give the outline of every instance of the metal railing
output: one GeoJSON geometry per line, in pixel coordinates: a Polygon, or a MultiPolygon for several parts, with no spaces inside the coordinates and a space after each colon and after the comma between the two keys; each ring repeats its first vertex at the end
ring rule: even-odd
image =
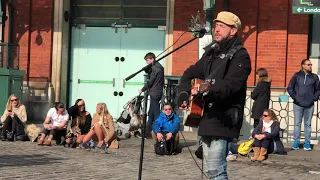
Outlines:
{"type": "MultiPolygon", "coordinates": [[[[294,121],[293,110],[293,101],[288,95],[286,87],[271,87],[271,94],[270,103],[269,107],[275,112],[279,119],[281,129],[283,129],[283,141],[288,142],[292,142],[293,140],[294,121]]],[[[244,139],[249,138],[253,128],[253,120],[251,117],[252,105],[254,101],[251,98],[251,93],[256,86],[248,86],[245,108],[244,119],[242,128],[241,135],[244,139]]],[[[169,102],[175,104],[176,87],[178,86],[179,81],[180,77],[176,76],[165,76],[165,82],[164,95],[161,103],[169,102]]],[[[316,101],[314,107],[314,111],[312,119],[311,130],[311,140],[320,140],[320,126],[319,128],[320,119],[319,115],[320,111],[319,101],[316,101]]],[[[301,125],[301,138],[304,139],[304,122],[301,125]]]]}
{"type": "Polygon", "coordinates": [[[19,59],[20,47],[18,44],[0,43],[0,67],[8,69],[19,69],[19,59]]]}

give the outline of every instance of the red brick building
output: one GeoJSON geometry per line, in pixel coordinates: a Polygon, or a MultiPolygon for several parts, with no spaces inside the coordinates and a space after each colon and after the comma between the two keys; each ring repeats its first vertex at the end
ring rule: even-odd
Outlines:
{"type": "MultiPolygon", "coordinates": [[[[60,99],[64,101],[68,100],[69,92],[68,79],[70,72],[70,49],[72,45],[69,41],[72,23],[71,18],[66,13],[72,11],[73,6],[71,1],[53,0],[12,0],[10,6],[13,7],[11,36],[12,42],[20,45],[20,69],[26,70],[25,83],[25,88],[27,93],[25,100],[29,102],[42,102],[42,100],[48,102],[60,99]]],[[[311,38],[318,37],[314,31],[320,25],[315,25],[317,16],[297,14],[292,14],[292,0],[231,0],[227,1],[221,0],[216,0],[215,15],[219,12],[226,9],[238,15],[242,22],[242,29],[240,30],[244,45],[247,49],[250,55],[252,62],[252,71],[248,83],[251,86],[255,85],[255,79],[254,72],[257,68],[264,67],[268,69],[273,80],[272,86],[283,87],[287,85],[293,73],[299,69],[301,60],[311,56],[318,62],[319,52],[311,52],[312,46],[319,44],[319,40],[314,40],[311,38]]],[[[179,0],[168,0],[167,4],[166,31],[165,47],[171,46],[183,32],[187,30],[189,20],[191,16],[196,14],[198,10],[203,9],[203,0],[195,0],[191,1],[179,0]]],[[[180,50],[176,52],[165,61],[166,73],[169,75],[180,76],[187,67],[198,60],[198,42],[194,41],[180,50]]],[[[175,48],[192,38],[191,34],[186,34],[172,47],[175,48]]],[[[9,29],[7,20],[4,27],[4,37],[3,42],[8,42],[8,35],[9,29]]],[[[34,106],[40,107],[43,105],[36,105],[34,106]]],[[[39,117],[34,115],[36,120],[39,117]]],[[[316,51],[318,46],[314,46],[316,51]]]]}

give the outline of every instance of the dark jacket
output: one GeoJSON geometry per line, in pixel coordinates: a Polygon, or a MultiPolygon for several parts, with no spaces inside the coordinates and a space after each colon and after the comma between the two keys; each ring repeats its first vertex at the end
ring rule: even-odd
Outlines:
{"type": "Polygon", "coordinates": [[[314,105],[314,101],[316,101],[319,99],[320,91],[320,86],[319,79],[318,75],[312,73],[308,74],[301,70],[301,71],[298,72],[294,74],[290,81],[287,89],[289,94],[294,101],[294,105],[295,104],[302,107],[308,108],[314,105]]]}
{"type": "Polygon", "coordinates": [[[280,122],[274,122],[271,126],[271,133],[266,132],[262,133],[263,123],[263,122],[261,119],[257,127],[253,130],[252,135],[253,139],[255,135],[260,134],[264,134],[266,135],[266,139],[268,139],[272,140],[271,143],[275,142],[276,144],[276,152],[273,153],[275,153],[285,155],[287,154],[284,147],[282,142],[280,138],[279,131],[280,133],[280,122]]]}
{"type": "MultiPolygon", "coordinates": [[[[244,113],[244,107],[246,95],[246,82],[251,71],[251,63],[249,55],[246,49],[242,48],[236,52],[227,66],[229,68],[219,68],[216,76],[212,78],[215,82],[210,87],[209,93],[205,98],[205,106],[204,115],[199,125],[198,134],[200,136],[213,136],[225,138],[238,138],[242,124],[244,113]]],[[[210,45],[205,48],[205,52],[201,59],[193,65],[190,66],[184,73],[180,81],[180,84],[178,90],[178,104],[180,105],[182,101],[188,99],[191,89],[191,80],[195,78],[206,79],[210,73],[222,60],[220,57],[224,57],[220,54],[226,54],[230,48],[241,44],[240,39],[236,38],[231,39],[219,44],[218,48],[213,47],[210,45]]]]}
{"type": "Polygon", "coordinates": [[[255,119],[260,119],[261,115],[262,115],[263,111],[269,108],[270,96],[271,79],[270,78],[262,77],[264,78],[259,78],[259,81],[256,87],[251,94],[251,97],[254,101],[252,108],[252,115],[251,117],[255,119]]]}
{"type": "MultiPolygon", "coordinates": [[[[91,127],[92,118],[90,114],[89,114],[84,118],[86,118],[85,123],[86,124],[80,125],[78,126],[81,132],[81,134],[86,134],[90,131],[91,127]]],[[[78,106],[76,103],[75,105],[71,107],[67,110],[70,117],[72,117],[72,120],[71,127],[73,127],[75,123],[76,125],[75,121],[77,117],[79,114],[78,106]]]]}
{"type": "Polygon", "coordinates": [[[149,95],[152,96],[158,96],[163,94],[164,82],[164,69],[162,65],[160,63],[156,62],[152,67],[151,72],[149,78],[149,79],[146,83],[142,89],[142,91],[149,90],[149,95]]]}
{"type": "Polygon", "coordinates": [[[159,132],[163,133],[164,132],[170,132],[173,134],[174,134],[178,133],[180,126],[180,117],[173,113],[169,116],[167,117],[162,111],[159,116],[153,124],[152,127],[152,129],[155,134],[159,132]]]}

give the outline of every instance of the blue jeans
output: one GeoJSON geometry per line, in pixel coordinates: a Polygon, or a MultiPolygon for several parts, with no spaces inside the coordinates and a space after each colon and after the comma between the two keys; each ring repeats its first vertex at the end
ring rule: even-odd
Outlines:
{"type": "Polygon", "coordinates": [[[310,142],[311,134],[311,123],[312,117],[314,110],[314,106],[307,108],[301,107],[295,104],[293,104],[294,120],[294,140],[299,142],[300,140],[301,128],[302,118],[304,118],[304,128],[305,142],[310,142]]]}
{"type": "Polygon", "coordinates": [[[227,163],[226,158],[228,154],[228,152],[231,146],[232,139],[220,139],[216,137],[212,136],[202,136],[202,142],[204,159],[207,165],[208,172],[208,176],[210,180],[226,180],[228,179],[227,172],[227,163]]]}
{"type": "Polygon", "coordinates": [[[150,95],[150,102],[148,114],[148,120],[146,130],[146,136],[147,136],[151,137],[152,125],[155,120],[159,117],[160,113],[160,101],[162,97],[162,95],[154,96],[155,95],[150,95]]]}

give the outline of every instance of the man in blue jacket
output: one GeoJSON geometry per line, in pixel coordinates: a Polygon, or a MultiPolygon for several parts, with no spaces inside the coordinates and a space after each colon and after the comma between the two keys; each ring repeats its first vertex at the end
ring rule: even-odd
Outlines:
{"type": "Polygon", "coordinates": [[[305,139],[304,150],[308,150],[308,151],[312,150],[310,145],[311,131],[311,123],[312,117],[314,110],[314,101],[317,101],[319,99],[320,91],[320,86],[319,79],[318,75],[312,73],[312,64],[310,60],[304,59],[301,63],[302,69],[294,74],[290,81],[287,89],[289,94],[294,101],[293,107],[294,117],[294,143],[292,147],[293,150],[299,149],[299,144],[301,129],[302,118],[304,118],[304,131],[305,139]]]}
{"type": "Polygon", "coordinates": [[[170,104],[166,103],[164,106],[164,110],[160,114],[160,115],[153,124],[152,127],[152,136],[155,141],[159,141],[159,142],[164,138],[168,141],[174,138],[174,146],[173,150],[174,152],[179,141],[179,136],[178,132],[180,128],[180,120],[179,116],[174,113],[173,112],[172,106],[170,104]]]}

